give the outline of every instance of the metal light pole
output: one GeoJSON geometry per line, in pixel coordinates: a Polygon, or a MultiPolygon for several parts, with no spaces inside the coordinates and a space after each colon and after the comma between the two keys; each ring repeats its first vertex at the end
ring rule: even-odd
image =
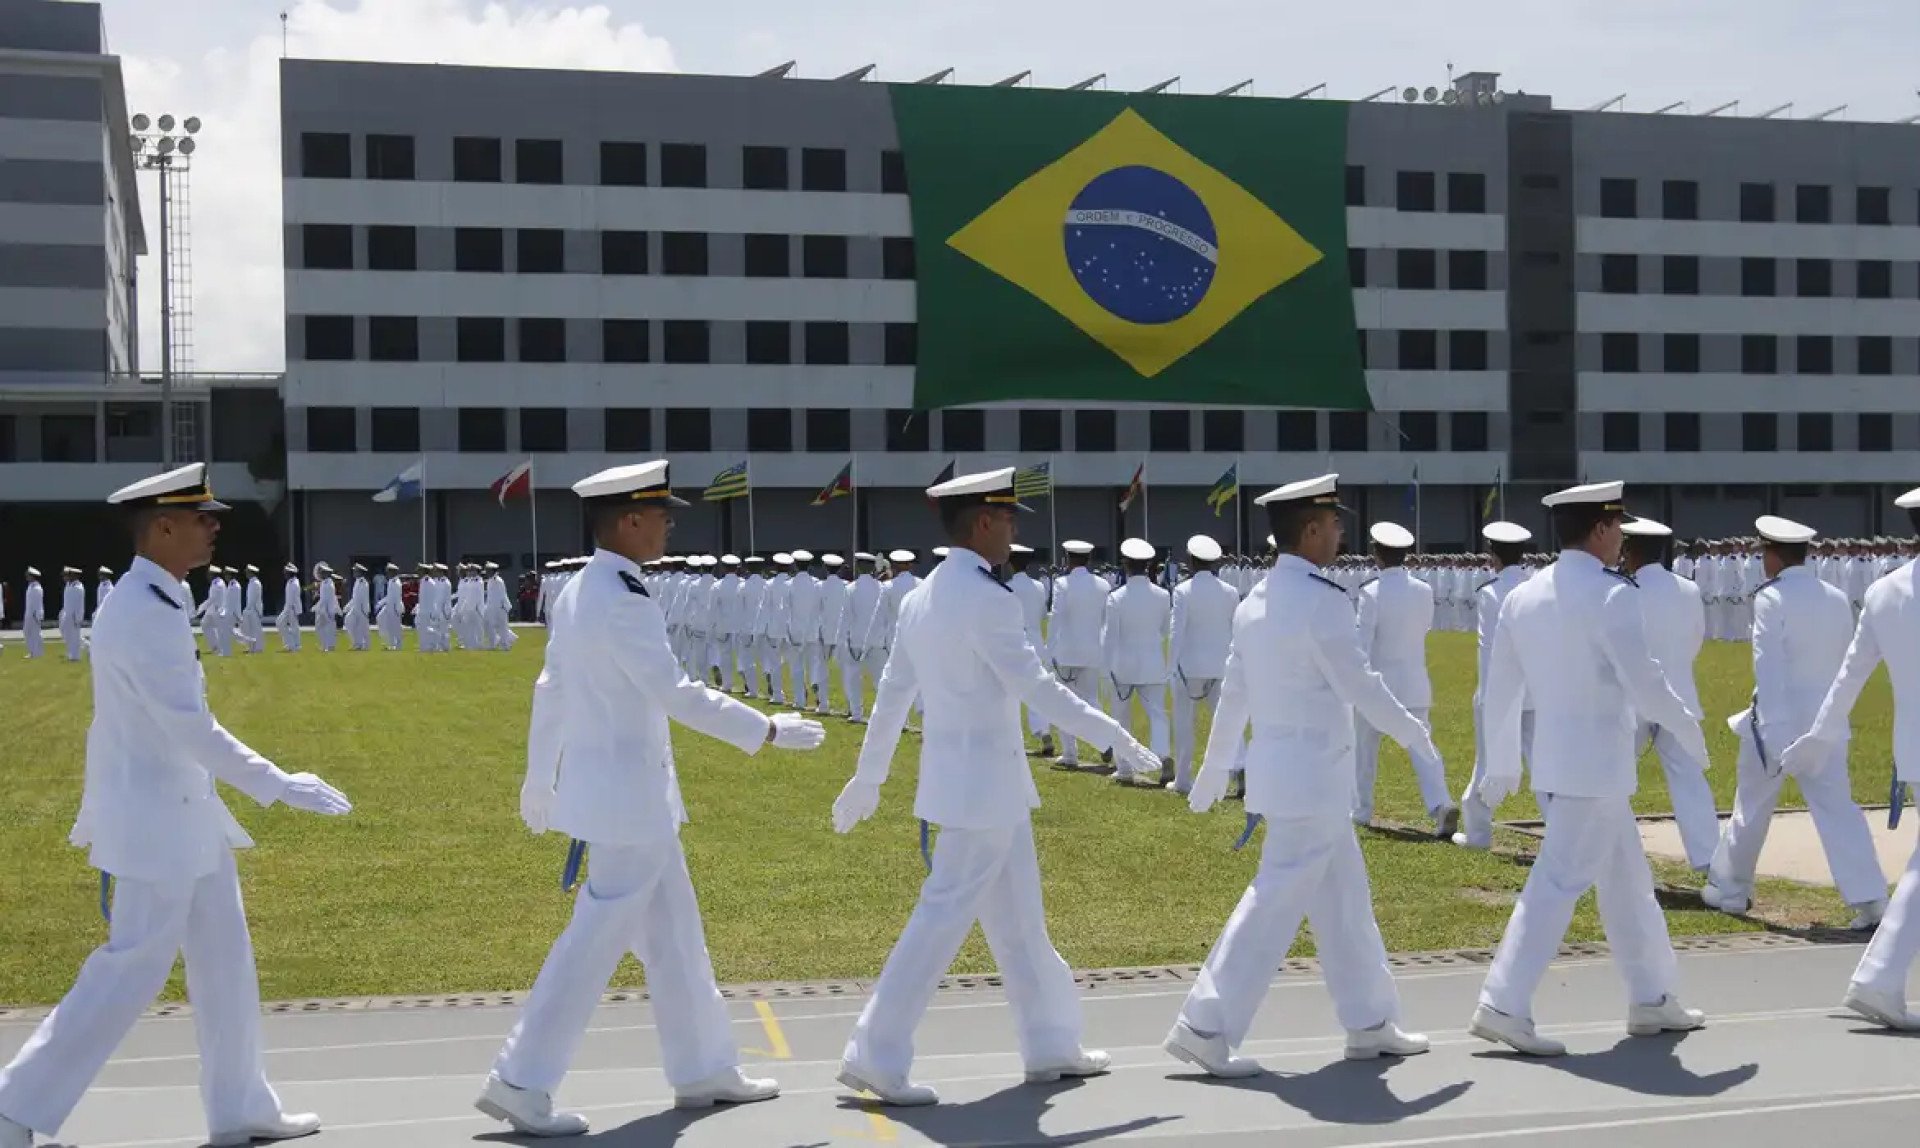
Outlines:
{"type": "Polygon", "coordinates": [[[132,149],[136,167],[159,172],[159,211],[161,246],[161,431],[162,463],[165,468],[174,465],[172,245],[170,199],[170,176],[188,169],[197,144],[193,138],[202,126],[198,117],[188,117],[176,127],[174,116],[163,114],[155,121],[143,113],[132,116],[132,149]]]}

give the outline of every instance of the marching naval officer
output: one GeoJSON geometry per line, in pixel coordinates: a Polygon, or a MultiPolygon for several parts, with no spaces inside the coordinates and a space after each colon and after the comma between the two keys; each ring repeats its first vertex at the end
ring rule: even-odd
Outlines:
{"type": "Polygon", "coordinates": [[[1254,739],[1245,757],[1247,814],[1270,818],[1260,866],[1205,963],[1164,1046],[1171,1055],[1219,1077],[1245,1077],[1262,1071],[1257,1063],[1234,1056],[1305,915],[1310,922],[1339,1020],[1348,1031],[1345,1054],[1350,1060],[1426,1052],[1427,1038],[1398,1029],[1399,1002],[1371,905],[1366,868],[1349,814],[1354,788],[1354,710],[1413,752],[1437,758],[1426,724],[1399,701],[1362,653],[1350,601],[1343,589],[1319,572],[1338,556],[1343,529],[1334,474],[1279,487],[1255,500],[1270,516],[1281,556],[1234,613],[1232,647],[1203,765],[1188,801],[1194,812],[1205,812],[1223,797],[1248,724],[1254,739]]]}
{"type": "Polygon", "coordinates": [[[1241,600],[1239,592],[1213,572],[1223,555],[1221,545],[1206,535],[1193,535],[1186,544],[1195,571],[1172,591],[1170,653],[1176,675],[1172,723],[1175,776],[1166,786],[1183,796],[1190,794],[1194,769],[1194,724],[1197,708],[1204,702],[1210,715],[1217,711],[1222,681],[1231,646],[1233,619],[1241,600]]]}
{"type": "MultiPolygon", "coordinates": [[[[1501,606],[1512,590],[1527,579],[1531,573],[1525,562],[1525,544],[1533,538],[1531,532],[1515,523],[1499,521],[1486,524],[1481,535],[1487,540],[1495,570],[1494,577],[1481,583],[1474,592],[1477,639],[1477,677],[1472,703],[1475,731],[1475,760],[1471,778],[1460,802],[1462,813],[1462,832],[1454,834],[1453,843],[1469,848],[1491,849],[1494,812],[1478,797],[1487,761],[1485,734],[1484,696],[1496,624],[1501,606]]],[[[1533,732],[1534,714],[1530,702],[1523,703],[1522,726],[1523,755],[1530,759],[1533,732]]]]}
{"type": "Polygon", "coordinates": [[[593,529],[597,552],[554,601],[543,670],[535,684],[521,816],[534,832],[565,832],[589,851],[589,875],[567,928],[556,942],[475,1106],[526,1135],[561,1136],[585,1132],[585,1117],[552,1109],[552,1098],[621,957],[631,948],[644,967],[656,1013],[666,1079],[680,1108],[755,1101],[777,1095],[775,1082],[745,1077],[723,999],[715,983],[695,895],[677,833],[685,816],[672,763],[669,721],[679,721],[754,755],[764,744],[784,749],[816,749],[824,739],[822,727],[795,714],[766,715],[686,675],[669,641],[661,608],[644,586],[642,565],[663,554],[676,509],[689,505],[671,493],[666,460],[607,469],[575,484],[593,529]]]}
{"type": "Polygon", "coordinates": [[[1056,724],[1096,745],[1112,747],[1127,770],[1152,769],[1158,759],[1119,725],[1063,685],[1046,668],[1027,637],[1018,598],[992,572],[1010,556],[1019,504],[1012,467],[953,479],[929,489],[950,542],[949,555],[900,607],[891,655],[882,674],[856,772],[834,804],[834,827],[843,834],[874,813],[912,700],[919,694],[926,718],[914,814],[940,831],[920,898],[847,1043],[839,1081],[895,1105],[935,1104],[934,1089],[909,1083],[914,1032],[942,976],[978,919],[1007,985],[1029,1083],[1104,1073],[1110,1058],[1080,1047],[1082,1020],[1072,973],[1048,940],[1031,821],[1038,796],[1026,758],[1020,723],[1020,704],[1038,707],[1056,724]]]}
{"type": "MultiPolygon", "coordinates": [[[[1112,587],[1088,568],[1094,546],[1082,540],[1067,540],[1060,547],[1068,557],[1069,572],[1054,580],[1052,604],[1047,625],[1050,658],[1056,676],[1083,700],[1098,706],[1100,693],[1097,676],[1103,663],[1101,638],[1112,587]]],[[[1059,764],[1075,767],[1079,761],[1079,744],[1070,734],[1056,740],[1060,747],[1059,764]]]]}
{"type": "MultiPolygon", "coordinates": [[[[1364,582],[1355,597],[1360,645],[1371,667],[1381,675],[1394,696],[1424,723],[1432,703],[1432,691],[1426,663],[1426,647],[1434,616],[1434,589],[1407,570],[1405,562],[1416,541],[1412,533],[1392,522],[1380,522],[1371,527],[1370,536],[1380,573],[1364,582]]],[[[1436,822],[1437,835],[1448,841],[1458,827],[1459,811],[1447,792],[1444,765],[1438,755],[1412,755],[1412,764],[1424,806],[1436,822]]],[[[1381,737],[1362,711],[1356,715],[1356,768],[1352,817],[1357,825],[1371,823],[1381,737]]]]}
{"type": "MultiPolygon", "coordinates": [[[[1755,687],[1750,708],[1727,721],[1740,741],[1734,809],[1711,860],[1709,882],[1700,894],[1704,903],[1732,914],[1744,913],[1750,901],[1754,876],[1784,775],[1776,754],[1810,728],[1827,691],[1842,667],[1855,624],[1847,593],[1821,581],[1804,561],[1815,530],[1781,517],[1763,516],[1754,523],[1763,543],[1764,581],[1752,592],[1752,650],[1755,687]]],[[[1864,813],[1852,798],[1846,758],[1847,740],[1844,736],[1832,748],[1830,760],[1813,760],[1805,775],[1795,776],[1822,843],[1839,894],[1858,914],[1849,927],[1857,930],[1873,928],[1884,915],[1887,885],[1864,813]]]]}
{"type": "Polygon", "coordinates": [[[222,780],[258,802],[336,816],[351,809],[344,796],[310,773],[287,774],[228,733],[210,713],[181,581],[210,560],[224,505],[206,487],[204,464],[194,463],[125,487],[107,500],[129,514],[136,558],[96,620],[91,644],[94,715],[88,736],[85,788],[71,843],[90,848],[91,864],[114,879],[108,941],[88,958],[68,994],[0,1075],[0,1148],[27,1148],[33,1132],[54,1136],[115,1048],[163,986],[182,951],[201,1050],[201,1093],[213,1146],[308,1135],[320,1129],[317,1116],[285,1114],[263,1071],[258,986],[233,851],[253,844],[223,803],[213,782],[222,780]]]}
{"type": "Polygon", "coordinates": [[[1576,904],[1589,887],[1597,887],[1599,910],[1616,964],[1630,991],[1627,1032],[1639,1036],[1699,1028],[1705,1017],[1676,1000],[1677,965],[1630,803],[1637,783],[1634,716],[1667,729],[1694,760],[1708,760],[1698,717],[1675,691],[1648,649],[1635,581],[1610,567],[1619,557],[1625,508],[1621,481],[1576,486],[1545,497],[1562,550],[1557,560],[1508,594],[1497,622],[1484,702],[1488,763],[1478,796],[1492,809],[1519,786],[1523,709],[1530,700],[1536,712],[1533,752],[1528,764],[1546,823],[1544,840],[1496,953],[1470,1026],[1471,1034],[1539,1057],[1561,1055],[1566,1048],[1534,1031],[1532,997],[1569,927],[1576,904]]]}
{"type": "MultiPolygon", "coordinates": [[[[1102,638],[1117,702],[1118,718],[1124,726],[1131,724],[1132,701],[1137,698],[1149,721],[1148,746],[1163,763],[1170,764],[1167,723],[1167,643],[1170,635],[1171,594],[1151,581],[1149,573],[1156,552],[1152,544],[1141,538],[1128,538],[1121,545],[1125,582],[1109,596],[1102,638]]],[[[1131,783],[1133,771],[1122,765],[1113,776],[1116,782],[1131,783]]],[[[1156,772],[1155,788],[1161,784],[1163,767],[1156,772]]]]}
{"type": "MultiPolygon", "coordinates": [[[[1029,641],[1037,650],[1044,648],[1043,626],[1049,594],[1048,587],[1028,573],[1037,556],[1031,547],[1016,543],[1011,549],[1008,566],[1011,573],[1006,580],[1021,603],[1024,623],[1029,641]]],[[[1028,731],[1039,743],[1040,756],[1051,757],[1054,752],[1050,728],[1037,710],[1027,710],[1028,731]]]]}
{"type": "MultiPolygon", "coordinates": [[[[1801,780],[1842,763],[1849,733],[1848,716],[1878,664],[1885,660],[1894,698],[1893,752],[1895,768],[1894,801],[1903,800],[1903,787],[1920,780],[1920,584],[1920,561],[1909,560],[1869,586],[1851,643],[1809,730],[1783,751],[1782,767],[1801,780]]],[[[1920,846],[1916,848],[1897,885],[1885,916],[1852,976],[1843,1004],[1883,1027],[1920,1031],[1920,1017],[1907,1012],[1905,989],[1910,968],[1920,951],[1920,846]]],[[[1920,487],[1897,498],[1895,506],[1908,512],[1915,532],[1920,534],[1920,487]]]]}

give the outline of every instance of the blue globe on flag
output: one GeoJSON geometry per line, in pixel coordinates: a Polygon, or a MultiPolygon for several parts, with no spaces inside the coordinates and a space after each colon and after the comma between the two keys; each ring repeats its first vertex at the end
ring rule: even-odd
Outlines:
{"type": "Polygon", "coordinates": [[[1120,319],[1139,324],[1165,324],[1181,319],[1199,307],[1214,279],[1219,256],[1215,224],[1201,197],[1180,180],[1156,168],[1131,164],[1109,170],[1091,180],[1072,201],[1064,224],[1064,251],[1070,269],[1078,284],[1099,307],[1120,319]]]}

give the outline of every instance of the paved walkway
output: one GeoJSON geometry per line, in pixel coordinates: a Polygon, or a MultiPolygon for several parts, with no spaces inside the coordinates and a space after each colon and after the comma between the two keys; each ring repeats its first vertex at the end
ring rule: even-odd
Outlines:
{"type": "MultiPolygon", "coordinates": [[[[1434,1052],[1404,1061],[1345,1062],[1326,993],[1312,976],[1281,976],[1244,1051],[1264,1061],[1269,1073],[1243,1082],[1210,1082],[1170,1059],[1158,1047],[1188,986],[1175,972],[1148,983],[1102,985],[1086,992],[1087,1040],[1112,1052],[1116,1071],[1103,1078],[1054,1086],[1024,1086],[1004,998],[986,989],[941,993],[920,1034],[918,1076],[943,1092],[938,1108],[883,1111],[864,1107],[833,1081],[840,1049],[862,1001],[835,997],[736,1001],[736,1030],[754,1069],[778,1077],[786,1093],[774,1102],[701,1114],[676,1113],[660,1074],[650,1011],[644,1004],[607,1004],[596,1017],[560,1101],[588,1112],[595,1130],[579,1143],[626,1148],[941,1144],[979,1148],[1106,1141],[1213,1148],[1389,1148],[1512,1141],[1569,1148],[1629,1143],[1641,1148],[1736,1142],[1754,1148],[1823,1142],[1908,1143],[1920,1118],[1920,1042],[1881,1034],[1836,1008],[1859,948],[1814,946],[1771,938],[1682,954],[1684,994],[1710,1014],[1710,1027],[1685,1037],[1625,1038],[1620,981],[1604,959],[1571,959],[1551,969],[1536,1008],[1542,1029],[1567,1041],[1573,1054],[1554,1061],[1525,1061],[1464,1034],[1484,969],[1464,959],[1399,973],[1407,1024],[1433,1035],[1434,1052]]],[[[421,1148],[519,1142],[469,1107],[514,1012],[510,1007],[354,1009],[268,1017],[269,1070],[290,1109],[319,1111],[329,1124],[315,1146],[421,1148]]],[[[143,1020],[85,1100],[59,1142],[97,1148],[187,1148],[203,1137],[190,1018],[143,1020]]],[[[11,1055],[31,1030],[25,1023],[0,1024],[0,1055],[11,1055]]]]}
{"type": "MultiPolygon", "coordinates": [[[[1760,875],[1828,886],[1834,885],[1824,852],[1809,812],[1783,812],[1774,814],[1757,869],[1760,875]]],[[[1920,821],[1920,815],[1908,807],[1899,829],[1888,830],[1885,807],[1867,810],[1867,817],[1883,872],[1890,883],[1897,881],[1916,847],[1916,823],[1920,821]]],[[[1676,823],[1669,819],[1640,821],[1640,835],[1649,853],[1669,859],[1686,860],[1676,823]]]]}

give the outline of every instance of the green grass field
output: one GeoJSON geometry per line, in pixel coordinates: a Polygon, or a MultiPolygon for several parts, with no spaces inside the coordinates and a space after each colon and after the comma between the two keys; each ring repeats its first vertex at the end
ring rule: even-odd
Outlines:
{"type": "MultiPolygon", "coordinates": [[[[301,654],[267,654],[204,661],[213,708],[229,728],[286,769],[317,772],[349,793],[357,809],[341,820],[261,808],[227,790],[229,803],[260,844],[240,858],[264,993],[269,999],[518,989],[529,985],[570,907],[557,885],[566,840],[529,835],[516,816],[532,681],[539,667],[542,634],[529,630],[511,654],[320,653],[310,638],[301,654]]],[[[863,728],[829,718],[827,747],[811,755],[764,751],[754,759],[682,729],[675,749],[693,820],[683,834],[723,983],[873,975],[910,912],[923,872],[911,810],[918,740],[907,736],[880,814],[845,838],[831,832],[830,805],[851,770],[863,728]]],[[[1118,788],[1097,775],[1061,773],[1035,762],[1044,805],[1035,818],[1054,940],[1076,968],[1199,961],[1257,866],[1257,849],[1230,852],[1243,815],[1233,801],[1202,818],[1167,792],[1118,788]]],[[[90,693],[84,665],[25,660],[13,641],[0,656],[0,693],[10,734],[0,746],[0,863],[11,876],[0,902],[0,1003],[47,1003],[61,996],[86,953],[103,939],[95,874],[66,840],[80,797],[90,693]]],[[[1493,856],[1374,831],[1363,834],[1380,924],[1393,951],[1489,946],[1498,938],[1524,876],[1528,838],[1508,832],[1493,856]]],[[[1472,637],[1440,633],[1432,638],[1436,733],[1456,793],[1471,771],[1472,637]]],[[[1733,791],[1733,740],[1724,722],[1751,690],[1747,648],[1710,643],[1698,666],[1722,809],[1733,791]]],[[[1881,676],[1856,712],[1852,779],[1862,802],[1884,801],[1890,770],[1890,698],[1881,676]]],[[[1843,925],[1848,914],[1833,891],[1764,882],[1756,912],[1776,926],[1843,925]]],[[[1403,753],[1384,749],[1377,817],[1428,827],[1403,753]]],[[[1758,929],[1677,898],[1669,916],[1676,935],[1758,929]]],[[[1639,807],[1658,812],[1666,800],[1657,760],[1643,761],[1639,807]]],[[[974,972],[992,967],[976,929],[956,968],[974,972]]],[[[1574,923],[1574,940],[1601,937],[1590,898],[1574,923]]],[[[1508,820],[1535,816],[1525,794],[1501,809],[1508,820]]],[[[641,972],[629,962],[618,981],[638,985],[641,972]]]]}

